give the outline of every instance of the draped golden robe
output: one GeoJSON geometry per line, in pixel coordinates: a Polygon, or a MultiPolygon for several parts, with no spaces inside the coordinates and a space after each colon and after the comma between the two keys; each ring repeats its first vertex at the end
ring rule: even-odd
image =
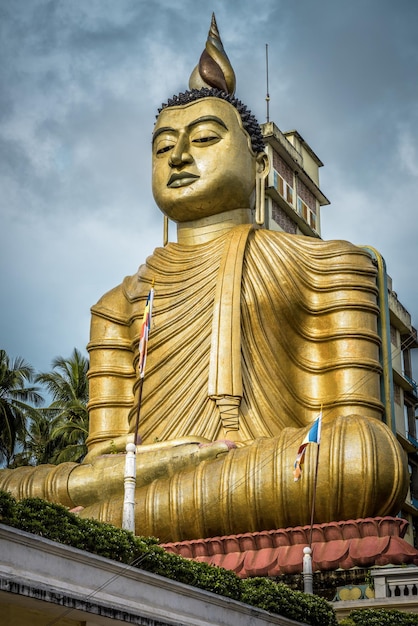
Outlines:
{"type": "Polygon", "coordinates": [[[383,408],[380,400],[379,379],[380,375],[376,270],[368,253],[346,242],[328,242],[240,226],[234,230],[244,248],[241,252],[231,245],[231,232],[207,244],[187,246],[171,243],[164,248],[158,248],[134,276],[125,279],[122,285],[105,295],[92,309],[90,389],[90,447],[97,441],[116,437],[133,430],[136,412],[133,394],[136,378],[139,336],[145,302],[151,283],[155,281],[154,311],[140,416],[140,433],[145,444],[192,435],[214,440],[223,436],[222,425],[214,397],[221,395],[242,397],[239,408],[239,432],[241,441],[276,436],[286,427],[302,427],[311,424],[322,404],[327,417],[357,413],[381,419],[383,408]],[[219,309],[229,311],[220,336],[219,309]],[[235,293],[231,295],[231,272],[236,277],[235,293]]]}
{"type": "Polygon", "coordinates": [[[398,513],[407,491],[407,474],[403,452],[382,418],[385,409],[381,401],[376,268],[367,252],[346,242],[329,242],[240,226],[208,243],[187,246],[171,243],[155,250],[138,272],[106,295],[92,308],[88,456],[84,464],[33,468],[0,472],[0,485],[20,496],[37,495],[72,506],[83,504],[82,515],[121,525],[123,502],[123,455],[93,457],[105,442],[122,441],[135,430],[138,396],[138,345],[145,303],[151,284],[155,285],[153,317],[139,419],[139,432],[144,444],[154,444],[164,452],[150,469],[140,452],[136,496],[136,532],[170,541],[308,524],[311,514],[316,447],[309,445],[302,480],[293,481],[293,465],[297,450],[322,405],[324,414],[314,520],[319,522],[398,513]],[[232,435],[237,447],[214,458],[182,463],[181,446],[170,448],[170,442],[186,437],[199,442],[212,442],[232,435]]]}

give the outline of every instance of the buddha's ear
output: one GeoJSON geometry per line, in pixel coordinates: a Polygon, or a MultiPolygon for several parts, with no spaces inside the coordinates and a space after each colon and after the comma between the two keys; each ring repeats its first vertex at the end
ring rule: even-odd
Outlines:
{"type": "Polygon", "coordinates": [[[256,191],[255,212],[255,220],[258,225],[263,225],[265,221],[265,180],[269,172],[270,166],[268,157],[265,152],[257,153],[256,160],[256,174],[255,187],[256,191]]]}
{"type": "Polygon", "coordinates": [[[270,170],[270,165],[269,161],[268,156],[265,152],[259,152],[256,157],[256,169],[257,175],[264,179],[265,179],[268,174],[270,170]]]}

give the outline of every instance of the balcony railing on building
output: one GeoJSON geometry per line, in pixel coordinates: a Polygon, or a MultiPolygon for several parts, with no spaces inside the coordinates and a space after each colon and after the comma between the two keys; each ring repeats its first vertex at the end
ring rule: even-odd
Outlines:
{"type": "Polygon", "coordinates": [[[404,373],[403,375],[404,377],[408,382],[411,385],[412,389],[411,393],[418,399],[418,385],[416,381],[404,373]]]}
{"type": "Polygon", "coordinates": [[[418,567],[414,566],[408,566],[401,568],[391,568],[371,569],[371,573],[374,583],[374,592],[375,599],[392,598],[403,598],[412,600],[418,596],[418,567]]]}

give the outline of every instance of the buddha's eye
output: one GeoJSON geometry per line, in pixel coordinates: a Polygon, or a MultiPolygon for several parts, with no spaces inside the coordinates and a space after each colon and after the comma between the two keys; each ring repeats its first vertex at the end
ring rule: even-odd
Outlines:
{"type": "Polygon", "coordinates": [[[194,133],[191,138],[191,143],[198,146],[200,145],[203,146],[209,144],[213,144],[218,142],[221,138],[217,133],[210,129],[201,129],[194,133]]]}
{"type": "Polygon", "coordinates": [[[162,156],[169,152],[169,151],[173,149],[176,144],[176,139],[170,135],[162,135],[157,137],[154,143],[154,154],[157,156],[162,156]]]}
{"type": "Polygon", "coordinates": [[[161,147],[156,150],[156,154],[159,155],[165,153],[169,151],[173,148],[173,145],[168,145],[161,147]]]}
{"type": "Polygon", "coordinates": [[[153,154],[157,157],[161,157],[173,149],[176,144],[177,140],[177,135],[174,131],[170,129],[165,128],[163,129],[159,129],[153,139],[153,154]]]}
{"type": "Polygon", "coordinates": [[[207,143],[213,141],[219,140],[219,137],[215,136],[206,136],[202,137],[199,137],[192,140],[194,144],[195,143],[207,143]]]}

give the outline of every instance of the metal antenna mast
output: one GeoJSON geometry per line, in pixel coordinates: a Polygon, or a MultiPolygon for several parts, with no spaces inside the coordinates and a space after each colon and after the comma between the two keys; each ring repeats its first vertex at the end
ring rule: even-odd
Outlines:
{"type": "Polygon", "coordinates": [[[266,48],[266,83],[267,89],[266,98],[266,121],[269,122],[269,104],[270,100],[269,91],[269,76],[268,55],[268,44],[265,44],[266,48]]]}

